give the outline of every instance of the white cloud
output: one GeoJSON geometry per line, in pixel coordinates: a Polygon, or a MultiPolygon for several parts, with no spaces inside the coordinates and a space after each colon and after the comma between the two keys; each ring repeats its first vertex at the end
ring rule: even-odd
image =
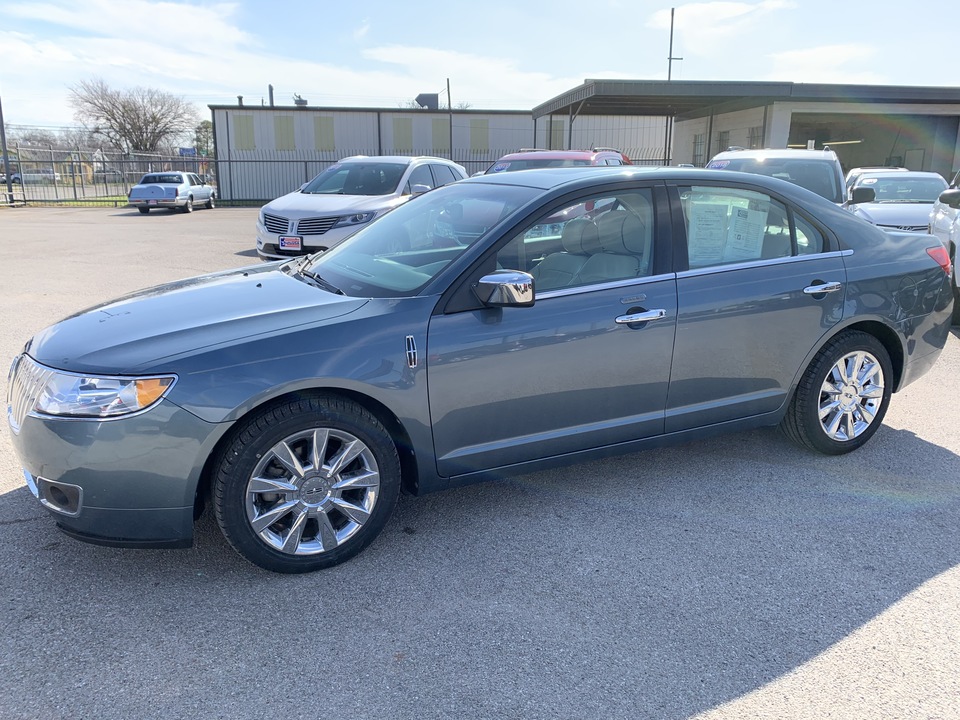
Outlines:
{"type": "MultiPolygon", "coordinates": [[[[730,47],[730,43],[750,42],[764,17],[782,10],[795,8],[795,3],[788,0],[763,0],[755,3],[739,2],[710,2],[681,5],[675,8],[674,21],[675,40],[681,43],[676,46],[691,55],[713,55],[730,47]]],[[[655,29],[668,29],[670,25],[670,10],[661,10],[650,16],[646,26],[655,29]]],[[[789,37],[789,29],[783,26],[784,38],[789,37]]]]}
{"type": "Polygon", "coordinates": [[[885,82],[884,77],[870,68],[873,59],[879,54],[877,48],[871,46],[858,44],[822,46],[781,52],[770,55],[772,63],[766,78],[773,80],[814,83],[859,84],[879,84],[885,82]]]}

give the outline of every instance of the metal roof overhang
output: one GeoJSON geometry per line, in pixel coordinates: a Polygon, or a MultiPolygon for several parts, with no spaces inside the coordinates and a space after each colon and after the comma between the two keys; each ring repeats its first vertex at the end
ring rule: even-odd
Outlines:
{"type": "Polygon", "coordinates": [[[684,119],[761,106],[780,101],[940,104],[960,104],[960,88],[815,84],[780,82],[731,82],[620,80],[587,79],[583,84],[534,108],[532,114],[534,120],[551,115],[602,115],[671,116],[684,119]]]}

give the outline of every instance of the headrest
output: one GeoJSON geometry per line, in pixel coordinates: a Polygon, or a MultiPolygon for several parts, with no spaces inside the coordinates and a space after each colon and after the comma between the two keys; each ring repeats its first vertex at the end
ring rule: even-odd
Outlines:
{"type": "Polygon", "coordinates": [[[597,227],[592,220],[585,218],[575,218],[565,223],[561,236],[561,242],[564,250],[568,253],[582,255],[598,252],[600,247],[597,227]]]}
{"type": "Polygon", "coordinates": [[[643,255],[645,247],[645,240],[646,228],[642,220],[631,212],[616,210],[602,214],[597,221],[599,240],[603,253],[635,255],[643,255]]]}

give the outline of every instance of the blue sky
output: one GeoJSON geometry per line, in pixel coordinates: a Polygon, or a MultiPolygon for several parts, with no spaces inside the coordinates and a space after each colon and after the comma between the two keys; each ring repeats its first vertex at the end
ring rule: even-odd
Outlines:
{"type": "Polygon", "coordinates": [[[277,104],[291,104],[295,92],[315,106],[399,107],[421,92],[443,92],[449,77],[454,105],[465,102],[475,109],[529,109],[591,78],[667,79],[670,7],[675,8],[674,57],[674,80],[778,81],[955,87],[960,78],[955,48],[960,25],[960,3],[955,0],[917,0],[907,3],[884,0],[746,0],[742,2],[692,2],[645,0],[530,0],[345,2],[285,0],[239,0],[232,2],[193,0],[0,0],[0,94],[6,123],[55,127],[75,124],[67,90],[82,80],[101,77],[112,88],[147,87],[170,91],[198,105],[202,117],[210,117],[206,105],[235,103],[237,94],[253,105],[267,99],[268,85],[273,84],[277,104]]]}

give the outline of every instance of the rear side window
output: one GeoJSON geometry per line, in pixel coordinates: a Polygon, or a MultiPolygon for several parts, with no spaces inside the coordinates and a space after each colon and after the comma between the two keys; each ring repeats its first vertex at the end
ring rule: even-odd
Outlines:
{"type": "Polygon", "coordinates": [[[459,179],[449,166],[438,164],[432,164],[431,167],[438,187],[454,182],[459,179]]]}
{"type": "Polygon", "coordinates": [[[823,248],[823,235],[802,218],[794,216],[783,203],[761,192],[734,188],[702,186],[692,186],[679,189],[686,230],[688,262],[691,269],[788,257],[799,254],[820,253],[823,248]]]}

